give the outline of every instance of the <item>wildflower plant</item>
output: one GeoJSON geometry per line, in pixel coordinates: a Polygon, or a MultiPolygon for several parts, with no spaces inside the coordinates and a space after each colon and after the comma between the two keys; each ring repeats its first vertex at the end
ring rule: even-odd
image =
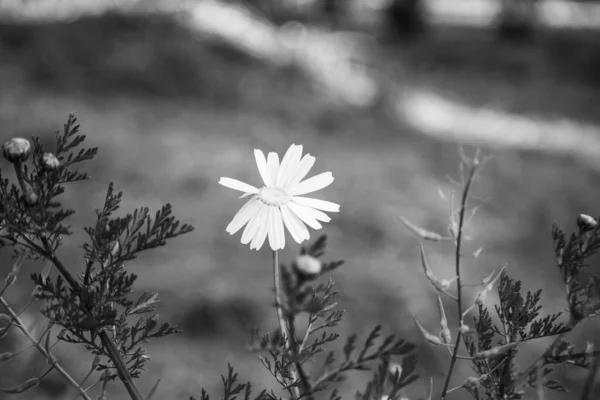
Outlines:
{"type": "MultiPolygon", "coordinates": [[[[75,397],[91,400],[96,386],[99,400],[106,400],[106,385],[118,378],[132,400],[149,400],[156,396],[159,380],[145,397],[135,385],[149,359],[143,347],[148,341],[178,332],[178,328],[160,322],[154,313],[158,304],[158,293],[131,296],[137,278],[124,267],[140,253],[166,244],[170,239],[192,231],[192,227],[176,220],[168,203],[152,215],[145,206],[123,216],[117,216],[124,195],[111,183],[93,224],[84,229],[83,259],[78,269],[65,263],[57,253],[72,231],[66,220],[76,211],[63,207],[61,196],[70,185],[90,178],[75,167],[94,158],[97,148],[80,148],[86,137],[80,134],[76,119],[70,115],[62,133],[56,133],[56,145],[51,153],[37,139],[12,138],[2,146],[3,157],[13,166],[14,179],[4,170],[0,170],[0,245],[13,252],[14,264],[0,288],[0,340],[13,328],[26,337],[32,346],[0,354],[0,363],[9,363],[32,347],[48,361],[42,374],[12,387],[0,387],[3,394],[18,394],[36,387],[49,373],[58,372],[75,390],[75,397]],[[17,281],[22,265],[27,259],[44,267],[30,276],[35,287],[28,305],[18,311],[2,297],[17,281]],[[83,346],[90,354],[89,371],[82,380],[75,379],[63,366],[53,349],[60,342],[83,346]],[[39,302],[47,324],[40,335],[28,329],[20,315],[34,302],[39,302]]],[[[336,329],[346,314],[338,306],[338,293],[330,275],[343,265],[343,261],[325,261],[326,234],[311,242],[308,227],[317,230],[331,218],[324,212],[339,212],[339,204],[302,196],[330,186],[334,179],[330,171],[305,179],[316,160],[299,145],[291,145],[282,159],[275,153],[253,152],[263,184],[260,188],[229,178],[221,178],[219,184],[242,192],[242,198],[249,197],[225,230],[232,235],[243,229],[240,242],[259,251],[267,240],[273,256],[274,305],[279,327],[261,334],[258,328],[252,329],[249,348],[272,377],[277,388],[264,389],[255,394],[251,383],[240,383],[232,365],[223,377],[223,400],[342,399],[339,386],[352,370],[371,373],[369,382],[353,396],[358,400],[408,400],[404,389],[418,378],[415,345],[393,334],[384,335],[382,325],[375,326],[363,339],[351,333],[336,352],[340,336],[336,329]],[[279,262],[278,251],[286,246],[286,230],[300,247],[298,256],[288,264],[279,262]]],[[[439,326],[433,329],[415,317],[415,327],[428,344],[447,351],[451,359],[443,383],[430,379],[425,400],[432,400],[437,387],[440,399],[463,398],[465,393],[476,399],[523,399],[527,389],[534,389],[538,399],[544,399],[544,390],[566,390],[549,375],[557,364],[590,370],[582,390],[581,400],[591,400],[595,378],[600,365],[600,353],[591,342],[582,348],[570,342],[568,335],[576,326],[600,313],[600,277],[586,272],[590,257],[600,249],[600,226],[596,218],[582,214],[577,219],[578,231],[568,234],[556,224],[551,229],[556,263],[565,291],[567,313],[542,315],[541,290],[524,292],[521,282],[510,279],[505,266],[474,282],[465,281],[464,258],[479,259],[484,248],[466,249],[464,229],[479,207],[472,205],[471,187],[486,159],[481,159],[479,151],[471,158],[462,153],[459,208],[455,209],[452,195],[449,232],[442,234],[425,229],[403,217],[399,218],[421,241],[420,264],[436,298],[439,326]],[[436,275],[429,264],[425,242],[454,242],[454,271],[436,275]],[[551,344],[531,365],[521,368],[517,363],[517,353],[532,340],[553,337],[551,344]],[[454,376],[457,361],[468,362],[474,374],[458,383],[454,376]],[[489,304],[492,292],[498,293],[498,304],[489,304]]],[[[199,399],[209,400],[209,394],[202,389],[199,399]]]]}
{"type": "MultiPolygon", "coordinates": [[[[13,184],[4,171],[0,171],[0,202],[2,210],[0,245],[11,249],[17,259],[0,292],[0,301],[6,314],[0,314],[5,324],[1,329],[4,335],[12,326],[18,328],[48,361],[49,367],[41,377],[34,378],[15,388],[1,388],[4,393],[21,392],[36,386],[47,373],[58,370],[84,399],[90,399],[89,388],[85,388],[64,370],[51,352],[54,340],[82,345],[93,355],[90,372],[86,378],[94,373],[98,375],[96,384],[102,383],[99,398],[103,398],[106,383],[117,378],[123,383],[130,397],[136,400],[144,399],[133,380],[141,375],[148,358],[143,347],[149,340],[174,333],[179,330],[167,323],[159,324],[157,316],[152,314],[157,307],[158,297],[156,293],[145,293],[134,299],[131,294],[137,276],[126,270],[125,263],[135,258],[140,252],[165,245],[168,240],[193,230],[191,226],[179,223],[172,215],[172,208],[168,204],[152,215],[147,207],[139,208],[123,217],[115,216],[124,195],[114,191],[114,185],[110,183],[102,207],[96,211],[96,223],[85,228],[88,239],[83,246],[83,260],[81,268],[76,273],[59,258],[57,251],[71,231],[66,221],[75,211],[64,207],[60,199],[67,186],[89,178],[87,174],[76,169],[77,165],[94,158],[97,148],[79,149],[86,137],[80,134],[76,119],[71,114],[62,133],[56,133],[55,153],[46,152],[38,137],[33,137],[31,142],[22,138],[10,139],[3,147],[3,155],[13,166],[18,184],[13,184]],[[2,296],[7,288],[14,284],[24,258],[45,263],[43,272],[31,274],[35,288],[31,298],[42,303],[41,313],[47,318],[48,327],[39,338],[34,337],[2,296]]],[[[5,356],[3,362],[12,357],[5,356]]]]}
{"type": "MultiPolygon", "coordinates": [[[[298,244],[310,237],[305,224],[315,229],[322,227],[319,221],[329,222],[330,218],[321,211],[339,212],[339,205],[327,201],[299,196],[324,188],[334,181],[330,171],[302,181],[316,160],[308,154],[302,157],[302,145],[291,145],[280,163],[278,155],[271,151],[266,159],[261,150],[255,150],[256,163],[265,186],[260,189],[230,178],[221,178],[219,184],[244,192],[242,197],[253,196],[240,210],[225,230],[232,235],[246,225],[241,241],[252,249],[260,249],[267,235],[273,254],[273,268],[275,304],[279,325],[277,332],[260,335],[257,329],[253,330],[250,349],[266,354],[259,356],[260,361],[291,399],[314,399],[317,393],[330,391],[326,395],[330,400],[341,399],[338,388],[329,390],[331,385],[345,380],[347,371],[367,371],[372,369],[374,364],[379,364],[365,390],[356,394],[356,399],[379,399],[385,395],[398,399],[403,388],[417,379],[414,345],[394,335],[389,335],[382,339],[382,326],[376,326],[360,346],[357,335],[350,335],[343,346],[341,359],[334,351],[326,351],[326,346],[336,341],[340,335],[332,330],[342,321],[344,311],[337,308],[337,292],[331,279],[318,283],[319,279],[341,266],[343,261],[323,262],[320,258],[325,254],[326,236],[320,236],[312,245],[300,248],[300,254],[289,266],[279,263],[277,251],[285,246],[284,225],[298,244]],[[326,353],[321,368],[308,368],[309,363],[322,353],[326,353]],[[390,374],[390,360],[394,357],[402,357],[402,365],[390,374]],[[298,325],[299,314],[308,314],[307,325],[302,330],[298,325]]],[[[223,376],[224,399],[233,399],[242,392],[245,400],[251,398],[251,384],[237,384],[237,376],[230,365],[227,377],[223,376]]],[[[263,390],[255,399],[280,399],[274,391],[263,390]]],[[[204,389],[201,394],[201,400],[210,400],[204,389]]]]}
{"type": "Polygon", "coordinates": [[[596,219],[582,214],[576,219],[580,231],[568,235],[556,224],[551,228],[557,266],[564,285],[568,309],[568,319],[561,318],[562,313],[542,315],[541,290],[524,293],[521,282],[510,278],[504,267],[475,283],[464,283],[463,258],[477,259],[482,252],[483,246],[470,253],[464,249],[464,230],[467,220],[473,217],[478,206],[473,206],[468,202],[471,188],[477,173],[487,159],[481,159],[479,151],[472,157],[468,157],[462,151],[461,180],[457,185],[463,190],[458,210],[454,208],[452,195],[450,224],[446,235],[424,229],[405,218],[400,218],[410,231],[424,242],[453,241],[455,246],[455,268],[453,277],[440,279],[433,273],[427,261],[425,247],[421,243],[421,264],[426,276],[437,295],[440,318],[440,334],[434,334],[415,319],[416,326],[424,339],[431,345],[446,348],[450,356],[450,363],[441,391],[440,400],[448,399],[452,393],[463,389],[476,399],[523,399],[527,388],[535,388],[537,399],[544,399],[544,390],[566,390],[558,381],[548,378],[555,365],[568,365],[591,370],[581,395],[581,400],[592,400],[592,388],[599,365],[599,353],[590,342],[582,350],[567,340],[568,333],[584,320],[598,315],[600,311],[600,276],[586,276],[580,272],[587,266],[586,260],[600,249],[600,229],[596,219]],[[553,342],[535,362],[523,369],[517,364],[516,355],[529,341],[552,336],[553,342]],[[468,361],[475,374],[458,385],[451,385],[455,365],[458,360],[468,361]],[[458,323],[453,332],[449,329],[443,297],[455,302],[458,323]],[[466,286],[480,287],[473,300],[467,299],[465,291],[466,286]],[[489,305],[489,294],[494,290],[498,292],[499,304],[489,305]],[[450,287],[454,281],[456,285],[455,290],[450,287]],[[465,348],[461,355],[461,344],[465,348]]]}

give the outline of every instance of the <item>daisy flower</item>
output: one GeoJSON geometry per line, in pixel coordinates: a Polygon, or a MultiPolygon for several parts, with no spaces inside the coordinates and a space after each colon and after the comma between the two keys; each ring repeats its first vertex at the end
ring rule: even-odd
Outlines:
{"type": "Polygon", "coordinates": [[[245,226],[240,242],[246,244],[250,243],[250,249],[260,250],[268,235],[269,245],[273,251],[285,248],[285,227],[296,242],[301,243],[310,237],[306,224],[315,230],[322,227],[319,221],[328,223],[331,219],[322,211],[339,212],[339,205],[331,202],[300,196],[329,186],[335,180],[330,172],[321,173],[303,181],[316,160],[309,154],[302,156],[303,146],[291,144],[281,161],[275,152],[270,152],[266,158],[261,150],[255,149],[254,152],[258,169],[264,184],[261,189],[234,179],[223,177],[219,179],[219,184],[245,193],[240,197],[252,196],[241,208],[225,230],[232,235],[245,226]]]}

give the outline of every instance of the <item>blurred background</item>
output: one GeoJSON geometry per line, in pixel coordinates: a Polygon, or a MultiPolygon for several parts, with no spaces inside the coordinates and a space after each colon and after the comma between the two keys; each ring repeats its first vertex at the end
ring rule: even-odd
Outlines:
{"type": "MultiPolygon", "coordinates": [[[[600,171],[600,2],[547,0],[145,0],[0,0],[0,131],[3,137],[39,135],[48,143],[73,111],[88,136],[87,146],[100,146],[99,156],[85,167],[93,179],[69,187],[65,201],[79,212],[72,219],[74,232],[60,254],[74,270],[81,267],[82,226],[91,224],[111,179],[126,193],[123,210],[172,202],[177,216],[197,230],[137,259],[128,268],[139,274],[138,291],[159,291],[161,319],[183,326],[184,333],[151,343],[148,348],[152,361],[138,384],[146,394],[158,377],[162,379],[157,399],[186,399],[206,388],[211,394],[220,395],[220,375],[231,361],[243,380],[250,380],[259,391],[276,384],[246,347],[249,327],[257,326],[264,332],[276,328],[272,305],[270,251],[252,252],[224,230],[242,203],[233,192],[217,184],[222,175],[258,185],[259,178],[251,149],[282,153],[294,142],[318,158],[313,172],[333,171],[335,183],[315,196],[341,204],[341,210],[321,231],[329,236],[328,259],[346,259],[344,267],[332,274],[341,292],[340,306],[348,311],[341,333],[365,333],[375,324],[418,343],[421,376],[434,376],[438,393],[450,359],[446,352],[426,346],[414,329],[413,315],[432,331],[439,329],[435,295],[420,268],[418,240],[398,222],[398,215],[443,234],[448,226],[452,194],[460,189],[448,178],[459,179],[459,145],[475,146],[494,156],[476,180],[473,203],[482,206],[468,225],[465,252],[485,246],[480,256],[464,263],[468,281],[476,282],[507,263],[509,274],[529,289],[544,288],[543,300],[547,314],[564,310],[563,290],[553,256],[550,229],[553,221],[574,230],[577,213],[598,215],[600,171]]],[[[0,385],[13,386],[42,371],[45,365],[33,351],[0,368],[0,385]]],[[[10,399],[68,399],[74,394],[59,375],[52,374],[34,391],[10,399]]],[[[81,379],[93,359],[82,350],[59,345],[55,352],[66,369],[81,379]]],[[[453,277],[452,245],[425,245],[429,260],[437,276],[453,277]]],[[[27,276],[43,266],[28,264],[6,298],[18,309],[26,304],[33,287],[27,276]]],[[[578,394],[586,372],[559,367],[554,374],[572,393],[548,393],[547,399],[562,399],[578,394]]],[[[573,332],[570,339],[584,347],[586,339],[598,337],[598,323],[593,321],[573,332]]],[[[355,374],[341,388],[344,400],[362,388],[369,375],[355,374]]],[[[526,366],[549,342],[530,343],[521,354],[526,366]]],[[[46,326],[33,307],[23,317],[35,332],[46,326]]],[[[408,389],[409,398],[425,397],[425,378],[408,389]]],[[[28,345],[15,333],[0,344],[17,349],[28,345]]],[[[119,384],[111,384],[106,398],[127,399],[119,384]]],[[[11,265],[10,252],[2,251],[0,273],[7,274],[11,265]]],[[[471,371],[461,362],[453,382],[460,384],[471,371]]],[[[280,258],[290,261],[300,249],[291,243],[280,258]]],[[[447,303],[447,315],[456,323],[454,304],[447,303]]]]}

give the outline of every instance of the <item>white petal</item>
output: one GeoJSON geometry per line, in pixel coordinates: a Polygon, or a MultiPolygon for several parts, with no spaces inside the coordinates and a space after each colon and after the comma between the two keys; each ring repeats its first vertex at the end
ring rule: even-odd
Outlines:
{"type": "Polygon", "coordinates": [[[289,183],[297,174],[300,164],[302,155],[303,147],[302,145],[297,145],[292,153],[290,162],[287,170],[282,178],[282,187],[286,188],[289,187],[289,183]]]}
{"type": "Polygon", "coordinates": [[[317,220],[325,222],[330,222],[331,218],[321,211],[318,210],[311,207],[304,206],[303,210],[317,220]]]}
{"type": "Polygon", "coordinates": [[[263,203],[259,201],[258,204],[258,209],[253,217],[246,226],[242,235],[241,242],[243,244],[247,244],[256,237],[257,232],[261,226],[265,225],[267,206],[263,203]]]}
{"type": "Polygon", "coordinates": [[[303,221],[312,228],[316,230],[321,229],[322,225],[312,216],[307,212],[305,210],[306,207],[301,205],[290,202],[287,205],[294,214],[295,214],[303,221]]]}
{"type": "Polygon", "coordinates": [[[292,212],[291,212],[287,206],[282,206],[281,209],[283,221],[286,227],[290,233],[292,237],[297,243],[301,243],[310,237],[308,230],[302,221],[292,212]]]}
{"type": "Polygon", "coordinates": [[[279,249],[279,244],[277,236],[277,229],[276,225],[275,220],[276,207],[269,207],[268,226],[268,238],[269,244],[272,250],[275,251],[279,249]]]}
{"type": "Polygon", "coordinates": [[[313,192],[321,189],[331,184],[335,180],[330,172],[326,172],[312,177],[304,181],[299,183],[296,187],[291,190],[291,195],[300,195],[313,192]]]}
{"type": "Polygon", "coordinates": [[[293,144],[288,148],[281,162],[280,168],[278,172],[277,179],[277,186],[282,188],[286,181],[290,179],[289,175],[292,168],[297,168],[297,163],[296,159],[300,160],[299,159],[298,154],[298,149],[300,156],[302,151],[302,146],[293,144]]]}
{"type": "Polygon", "coordinates": [[[249,222],[251,218],[255,215],[258,210],[259,206],[257,203],[259,202],[256,198],[252,198],[242,206],[226,229],[229,234],[234,234],[240,229],[247,223],[249,222]]]}
{"type": "Polygon", "coordinates": [[[270,152],[268,155],[267,160],[267,168],[268,168],[272,186],[275,186],[277,180],[277,176],[279,169],[279,159],[278,154],[274,152],[270,152]]]}
{"type": "Polygon", "coordinates": [[[294,188],[307,174],[310,170],[314,164],[316,159],[312,156],[310,154],[306,154],[302,159],[296,172],[294,177],[290,180],[286,186],[288,188],[294,188]]]}
{"type": "Polygon", "coordinates": [[[285,234],[284,225],[282,220],[282,216],[281,212],[279,208],[278,209],[277,207],[275,216],[276,220],[277,234],[279,241],[279,249],[284,249],[285,247],[285,234]]]}
{"type": "Polygon", "coordinates": [[[294,196],[293,200],[298,203],[306,206],[325,211],[332,212],[339,212],[339,206],[338,204],[327,201],[311,198],[302,197],[298,196],[294,196]]]}
{"type": "Polygon", "coordinates": [[[250,246],[250,249],[255,249],[258,251],[262,246],[264,242],[268,232],[268,212],[270,207],[265,205],[264,207],[265,211],[264,218],[250,246]]]}
{"type": "Polygon", "coordinates": [[[218,183],[231,189],[238,190],[243,192],[255,194],[259,192],[259,189],[255,187],[240,181],[231,178],[221,177],[218,183]]]}
{"type": "Polygon", "coordinates": [[[258,149],[254,150],[255,157],[259,172],[264,182],[265,186],[270,187],[271,185],[271,181],[268,168],[267,167],[267,162],[265,157],[262,151],[258,149]]]}

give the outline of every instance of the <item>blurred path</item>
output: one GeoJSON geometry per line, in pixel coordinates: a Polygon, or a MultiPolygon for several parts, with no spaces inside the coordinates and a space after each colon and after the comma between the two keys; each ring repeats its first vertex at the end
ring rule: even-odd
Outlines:
{"type": "Polygon", "coordinates": [[[450,101],[435,93],[416,90],[393,99],[395,112],[397,116],[424,134],[446,141],[455,141],[480,146],[511,148],[519,150],[537,150],[551,153],[572,155],[581,159],[600,171],[600,127],[595,125],[585,125],[569,119],[554,119],[525,116],[494,109],[480,107],[476,108],[450,101]]]}
{"type": "MultiPolygon", "coordinates": [[[[209,0],[175,2],[156,0],[141,3],[137,0],[78,0],[44,1],[0,0],[0,14],[30,19],[52,16],[58,19],[68,19],[84,14],[98,14],[114,8],[136,12],[153,9],[175,12],[183,23],[193,31],[212,40],[223,41],[263,61],[282,66],[293,64],[307,75],[316,86],[334,99],[355,107],[370,107],[382,98],[391,104],[395,117],[424,134],[445,141],[465,142],[473,145],[543,151],[558,154],[568,154],[580,158],[600,171],[600,127],[566,119],[551,120],[540,117],[524,116],[500,110],[470,106],[451,101],[432,91],[427,92],[411,88],[398,93],[391,90],[397,83],[385,78],[378,78],[369,67],[377,46],[375,40],[366,35],[349,32],[333,32],[293,22],[278,27],[242,6],[209,0]]],[[[467,24],[489,23],[495,14],[497,2],[478,0],[426,0],[426,6],[433,20],[467,24]]],[[[587,27],[600,27],[600,5],[559,1],[540,1],[540,17],[542,22],[552,26],[587,27]]]]}

